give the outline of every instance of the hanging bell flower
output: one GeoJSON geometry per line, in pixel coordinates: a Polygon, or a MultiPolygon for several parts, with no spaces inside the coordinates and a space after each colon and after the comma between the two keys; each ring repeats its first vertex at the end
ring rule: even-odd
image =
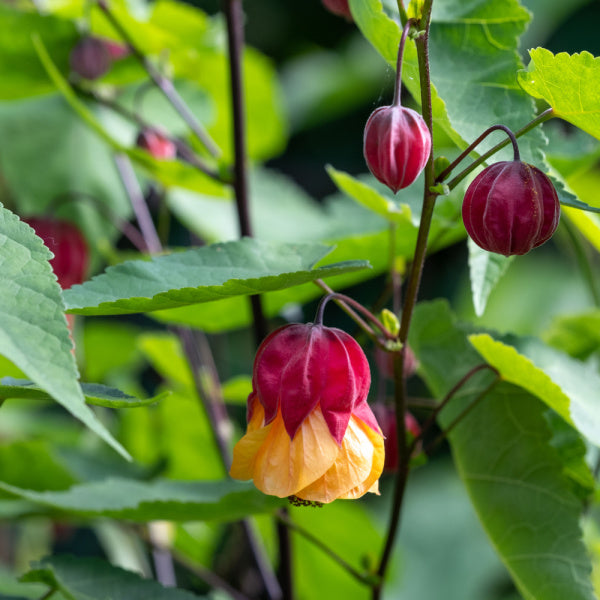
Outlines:
{"type": "Polygon", "coordinates": [[[271,333],[260,346],[255,357],[252,382],[253,389],[248,399],[248,427],[246,433],[234,448],[231,477],[244,480],[252,479],[257,488],[267,494],[283,497],[294,496],[305,501],[328,503],[338,498],[355,499],[369,492],[378,493],[378,480],[384,466],[384,439],[367,401],[370,379],[369,365],[361,348],[353,338],[341,330],[311,323],[286,325],[271,333]]]}

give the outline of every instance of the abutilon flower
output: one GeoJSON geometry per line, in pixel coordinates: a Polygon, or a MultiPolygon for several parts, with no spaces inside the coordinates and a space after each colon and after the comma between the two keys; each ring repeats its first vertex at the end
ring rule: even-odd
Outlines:
{"type": "Polygon", "coordinates": [[[350,499],[359,497],[368,492],[378,493],[378,480],[384,465],[384,440],[376,420],[366,400],[370,384],[370,374],[367,358],[354,338],[338,329],[310,323],[286,325],[273,332],[262,342],[255,357],[252,382],[253,389],[248,399],[248,425],[246,433],[234,448],[231,477],[244,480],[253,479],[256,487],[265,493],[281,497],[295,496],[302,500],[327,503],[339,498],[350,499]]]}

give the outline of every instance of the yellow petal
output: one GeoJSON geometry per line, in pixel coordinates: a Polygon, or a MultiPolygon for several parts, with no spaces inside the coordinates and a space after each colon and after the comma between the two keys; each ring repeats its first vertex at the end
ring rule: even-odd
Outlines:
{"type": "Polygon", "coordinates": [[[264,410],[259,401],[254,402],[252,417],[248,425],[247,433],[242,437],[234,447],[232,464],[230,470],[230,474],[234,479],[247,480],[252,479],[253,475],[256,456],[264,442],[271,428],[271,424],[265,427],[262,427],[264,419],[264,410]]]}
{"type": "Polygon", "coordinates": [[[385,459],[385,455],[384,440],[383,436],[375,432],[367,425],[357,419],[360,426],[367,435],[373,445],[374,450],[372,467],[368,477],[360,484],[346,493],[338,497],[341,499],[355,499],[360,497],[367,493],[374,493],[379,495],[379,478],[383,470],[385,459]]]}
{"type": "Polygon", "coordinates": [[[340,451],[339,447],[332,437],[319,407],[317,407],[307,417],[301,425],[293,440],[290,440],[280,412],[272,423],[272,427],[256,457],[253,479],[256,487],[265,493],[281,497],[296,495],[298,491],[304,488],[323,475],[335,461],[340,451]]]}
{"type": "Polygon", "coordinates": [[[338,498],[351,498],[361,496],[376,485],[383,468],[384,454],[383,437],[372,430],[356,417],[352,416],[342,443],[342,449],[336,461],[328,471],[319,479],[295,494],[302,499],[328,503],[338,498]]]}

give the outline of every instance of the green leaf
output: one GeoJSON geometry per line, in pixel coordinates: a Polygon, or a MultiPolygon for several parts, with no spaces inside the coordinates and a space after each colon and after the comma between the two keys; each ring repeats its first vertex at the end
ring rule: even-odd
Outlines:
{"type": "Polygon", "coordinates": [[[18,487],[38,491],[66,489],[76,481],[69,471],[57,459],[53,450],[46,441],[36,440],[29,440],[0,445],[0,477],[3,482],[18,487]]]}
{"type": "Polygon", "coordinates": [[[411,219],[412,215],[410,207],[406,204],[399,204],[381,195],[377,191],[348,174],[328,166],[326,169],[329,175],[340,191],[344,192],[366,208],[383,217],[387,220],[393,223],[411,223],[411,219]]]}
{"type": "Polygon", "coordinates": [[[14,99],[45,94],[52,91],[52,85],[45,75],[42,67],[37,60],[30,36],[32,31],[38,32],[45,40],[61,69],[68,70],[70,51],[79,37],[75,24],[52,16],[17,10],[10,5],[3,3],[0,7],[0,29],[3,33],[0,43],[0,54],[3,58],[0,64],[0,100],[14,99]]]}
{"type": "MultiPolygon", "coordinates": [[[[140,399],[113,388],[101,384],[83,383],[81,387],[85,400],[88,404],[110,408],[132,408],[156,403],[168,396],[170,392],[164,392],[153,397],[144,399],[140,399]]],[[[0,378],[0,400],[12,398],[23,398],[39,400],[47,400],[52,397],[40,387],[31,381],[9,377],[0,378]]]]}
{"type": "Polygon", "coordinates": [[[484,313],[488,298],[492,290],[508,268],[514,257],[506,257],[502,255],[483,250],[470,239],[468,241],[470,275],[472,296],[476,315],[480,317],[484,313]]]}
{"type": "MultiPolygon", "coordinates": [[[[591,600],[595,598],[590,581],[591,566],[581,539],[579,517],[582,505],[573,494],[556,451],[550,444],[550,433],[544,417],[545,406],[534,396],[508,382],[501,381],[477,404],[451,433],[450,438],[454,460],[483,526],[524,598],[531,600],[591,600]]],[[[420,304],[414,314],[410,343],[421,363],[421,371],[434,394],[441,398],[462,376],[482,361],[469,343],[463,326],[457,323],[444,302],[420,304]]],[[[470,379],[441,414],[441,425],[446,428],[476,397],[492,379],[490,374],[480,373],[470,379]]]]}
{"type": "Polygon", "coordinates": [[[600,411],[597,400],[600,387],[600,377],[595,368],[573,359],[564,354],[546,346],[536,338],[523,338],[515,341],[515,347],[503,343],[486,334],[470,335],[469,340],[485,360],[499,371],[503,379],[521,387],[539,398],[555,411],[568,423],[574,426],[595,445],[600,445],[600,411]]]}
{"type": "Polygon", "coordinates": [[[63,293],[70,313],[94,315],[125,314],[151,311],[217,300],[234,296],[255,294],[290,287],[318,279],[369,267],[367,261],[350,261],[314,268],[315,264],[331,251],[325,245],[269,243],[246,238],[239,241],[192,249],[163,256],[153,257],[151,261],[130,261],[107,269],[105,273],[80,286],[75,286],[63,293]]]}
{"type": "Polygon", "coordinates": [[[198,600],[199,596],[176,588],[168,588],[153,580],[144,579],[139,575],[111,565],[97,558],[78,558],[71,556],[52,556],[32,564],[32,569],[21,577],[21,581],[43,583],[61,592],[70,600],[141,600],[198,600]]]}
{"type": "Polygon", "coordinates": [[[585,51],[571,55],[563,52],[555,54],[543,48],[537,48],[529,51],[531,61],[526,70],[520,71],[518,75],[518,81],[525,91],[534,97],[545,100],[552,108],[556,116],[566,120],[600,140],[600,59],[585,51]]]}
{"type": "Polygon", "coordinates": [[[544,335],[544,341],[551,346],[560,350],[579,360],[585,360],[600,348],[600,310],[596,309],[591,311],[573,315],[556,317],[550,328],[544,335]]]}
{"type": "Polygon", "coordinates": [[[129,455],[112,436],[86,405],[78,380],[78,372],[72,350],[60,289],[48,261],[52,257],[51,253],[30,227],[0,205],[0,308],[0,352],[17,366],[31,380],[127,459],[129,455]]]}
{"type": "Polygon", "coordinates": [[[250,484],[229,480],[205,482],[179,481],[161,479],[150,482],[119,478],[110,478],[102,481],[76,485],[65,491],[53,491],[39,492],[23,489],[0,482],[0,489],[19,498],[29,500],[49,508],[74,515],[93,517],[101,516],[140,522],[159,520],[183,521],[206,520],[235,521],[252,514],[271,512],[284,505],[288,501],[264,495],[250,484]]]}

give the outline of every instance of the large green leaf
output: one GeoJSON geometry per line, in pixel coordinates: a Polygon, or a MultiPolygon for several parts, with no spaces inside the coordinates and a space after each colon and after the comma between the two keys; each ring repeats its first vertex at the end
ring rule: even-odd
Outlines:
{"type": "Polygon", "coordinates": [[[86,405],[78,380],[78,374],[68,330],[60,288],[48,262],[52,254],[29,226],[22,222],[14,214],[0,206],[0,310],[0,353],[14,363],[30,379],[104,440],[124,456],[129,456],[86,405]]]}
{"type": "MultiPolygon", "coordinates": [[[[85,400],[88,404],[110,408],[132,408],[156,403],[168,396],[170,392],[164,392],[153,397],[142,399],[132,396],[114,388],[100,384],[82,383],[81,387],[85,400]]],[[[37,385],[30,381],[8,377],[0,378],[0,400],[11,398],[23,398],[39,400],[45,400],[50,399],[50,395],[37,385]]]]}
{"type": "Polygon", "coordinates": [[[71,556],[52,556],[32,564],[32,569],[21,577],[22,582],[39,582],[59,591],[70,600],[198,600],[199,596],[180,589],[164,587],[156,581],[144,579],[139,575],[111,565],[97,558],[78,558],[71,556]]]}
{"type": "Polygon", "coordinates": [[[145,312],[217,300],[234,296],[255,294],[290,287],[325,277],[369,267],[365,261],[350,261],[314,268],[315,264],[330,252],[330,248],[319,244],[295,244],[269,243],[246,238],[239,241],[213,245],[155,257],[150,261],[130,261],[110,268],[103,274],[82,285],[73,287],[63,293],[68,309],[72,313],[101,315],[145,312]]]}
{"type": "Polygon", "coordinates": [[[555,55],[545,48],[537,48],[529,51],[531,61],[526,70],[520,71],[518,75],[518,81],[525,91],[534,97],[544,100],[550,105],[557,116],[570,122],[600,140],[600,59],[585,51],[571,55],[563,52],[555,55]]]}
{"type": "Polygon", "coordinates": [[[234,521],[256,513],[271,512],[284,505],[287,501],[263,494],[250,484],[229,480],[205,482],[179,481],[165,479],[148,482],[119,478],[110,478],[102,481],[76,485],[65,491],[54,491],[38,492],[21,488],[0,482],[0,489],[16,497],[32,501],[48,508],[75,515],[91,517],[109,517],[140,522],[159,520],[183,521],[206,520],[234,521]]]}
{"type": "Polygon", "coordinates": [[[539,398],[560,415],[569,423],[573,425],[595,445],[600,445],[600,409],[598,401],[600,394],[600,379],[595,368],[577,361],[562,353],[546,346],[534,338],[523,338],[514,342],[515,347],[503,343],[486,334],[470,335],[469,340],[485,360],[499,371],[503,379],[521,387],[539,398]]]}
{"type": "MultiPolygon", "coordinates": [[[[590,600],[595,598],[590,581],[591,566],[581,539],[579,516],[582,506],[573,493],[556,450],[550,444],[551,434],[544,416],[545,407],[535,396],[512,384],[502,381],[474,408],[449,435],[455,462],[483,526],[522,594],[527,600],[590,600]]],[[[441,398],[463,376],[476,365],[481,364],[481,359],[467,340],[465,328],[456,322],[445,302],[421,304],[415,312],[410,342],[421,363],[421,370],[434,394],[441,398]]],[[[480,373],[471,378],[440,415],[441,427],[447,427],[493,379],[490,373],[480,373]]]]}

